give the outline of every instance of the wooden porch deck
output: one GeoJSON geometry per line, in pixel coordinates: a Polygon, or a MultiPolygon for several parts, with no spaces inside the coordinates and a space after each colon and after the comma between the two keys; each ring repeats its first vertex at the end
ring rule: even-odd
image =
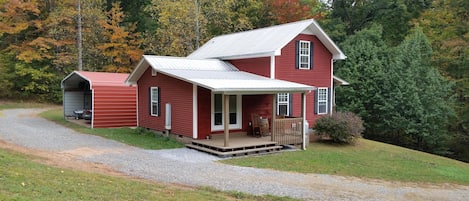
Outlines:
{"type": "Polygon", "coordinates": [[[224,139],[223,135],[213,135],[212,139],[204,140],[193,140],[191,144],[187,144],[186,147],[197,150],[201,151],[221,157],[226,157],[247,155],[251,154],[270,153],[280,151],[283,147],[276,142],[271,141],[271,136],[259,137],[248,136],[246,133],[231,133],[229,140],[229,146],[224,147],[224,139]]]}

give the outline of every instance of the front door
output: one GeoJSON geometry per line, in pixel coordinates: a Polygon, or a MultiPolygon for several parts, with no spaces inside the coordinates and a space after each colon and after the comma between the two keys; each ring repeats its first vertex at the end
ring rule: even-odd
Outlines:
{"type": "MultiPolygon", "coordinates": [[[[212,94],[212,104],[211,125],[212,131],[219,131],[224,129],[223,112],[223,95],[221,94],[212,94]]],[[[241,129],[241,116],[242,118],[241,109],[241,95],[229,95],[229,128],[232,129],[241,129]]]]}

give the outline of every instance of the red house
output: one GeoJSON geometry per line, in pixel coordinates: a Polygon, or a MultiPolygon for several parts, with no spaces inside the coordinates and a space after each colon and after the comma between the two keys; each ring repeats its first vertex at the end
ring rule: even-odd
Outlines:
{"type": "MultiPolygon", "coordinates": [[[[171,133],[196,139],[191,146],[197,146],[199,150],[212,149],[221,155],[226,152],[241,153],[253,139],[244,141],[243,146],[234,145],[233,140],[230,146],[230,133],[269,134],[268,144],[274,147],[284,144],[306,144],[305,126],[311,127],[319,116],[333,113],[333,93],[334,81],[345,84],[343,80],[333,78],[333,61],[347,58],[314,20],[310,19],[302,21],[215,37],[187,57],[144,56],[135,69],[127,79],[127,84],[138,84],[138,126],[159,130],[170,130],[171,133]],[[222,144],[213,145],[215,140],[201,140],[221,134],[224,139],[222,144]],[[260,123],[262,130],[256,130],[260,123]]],[[[267,150],[267,144],[259,145],[253,143],[254,149],[267,150]]]]}

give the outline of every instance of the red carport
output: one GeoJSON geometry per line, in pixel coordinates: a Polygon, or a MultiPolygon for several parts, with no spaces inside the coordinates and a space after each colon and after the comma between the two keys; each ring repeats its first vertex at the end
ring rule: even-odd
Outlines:
{"type": "Polygon", "coordinates": [[[64,117],[74,117],[76,111],[92,110],[91,121],[91,128],[118,127],[132,127],[137,125],[136,106],[136,87],[128,85],[124,83],[129,74],[121,73],[87,72],[85,71],[74,71],[61,81],[61,87],[63,91],[63,107],[64,117]]]}

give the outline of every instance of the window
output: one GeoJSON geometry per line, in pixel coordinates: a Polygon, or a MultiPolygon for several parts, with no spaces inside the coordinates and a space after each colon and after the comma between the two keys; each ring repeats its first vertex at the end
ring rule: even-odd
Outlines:
{"type": "Polygon", "coordinates": [[[328,96],[328,88],[318,88],[317,91],[317,114],[327,114],[327,110],[328,96]]]}
{"type": "Polygon", "coordinates": [[[277,96],[277,115],[284,116],[289,116],[290,114],[290,94],[288,93],[279,93],[277,96]]]}
{"type": "MultiPolygon", "coordinates": [[[[232,129],[240,129],[241,127],[241,96],[239,95],[229,95],[229,128],[232,129]]],[[[212,130],[223,130],[224,128],[223,115],[223,95],[221,94],[213,94],[212,99],[212,130]]]]}
{"type": "Polygon", "coordinates": [[[160,114],[160,92],[158,87],[151,87],[150,90],[150,112],[151,116],[159,116],[160,114]]]}
{"type": "Polygon", "coordinates": [[[298,59],[299,59],[298,63],[299,65],[299,69],[310,69],[310,52],[311,54],[310,47],[310,42],[308,41],[299,41],[298,53],[299,53],[298,59]]]}

